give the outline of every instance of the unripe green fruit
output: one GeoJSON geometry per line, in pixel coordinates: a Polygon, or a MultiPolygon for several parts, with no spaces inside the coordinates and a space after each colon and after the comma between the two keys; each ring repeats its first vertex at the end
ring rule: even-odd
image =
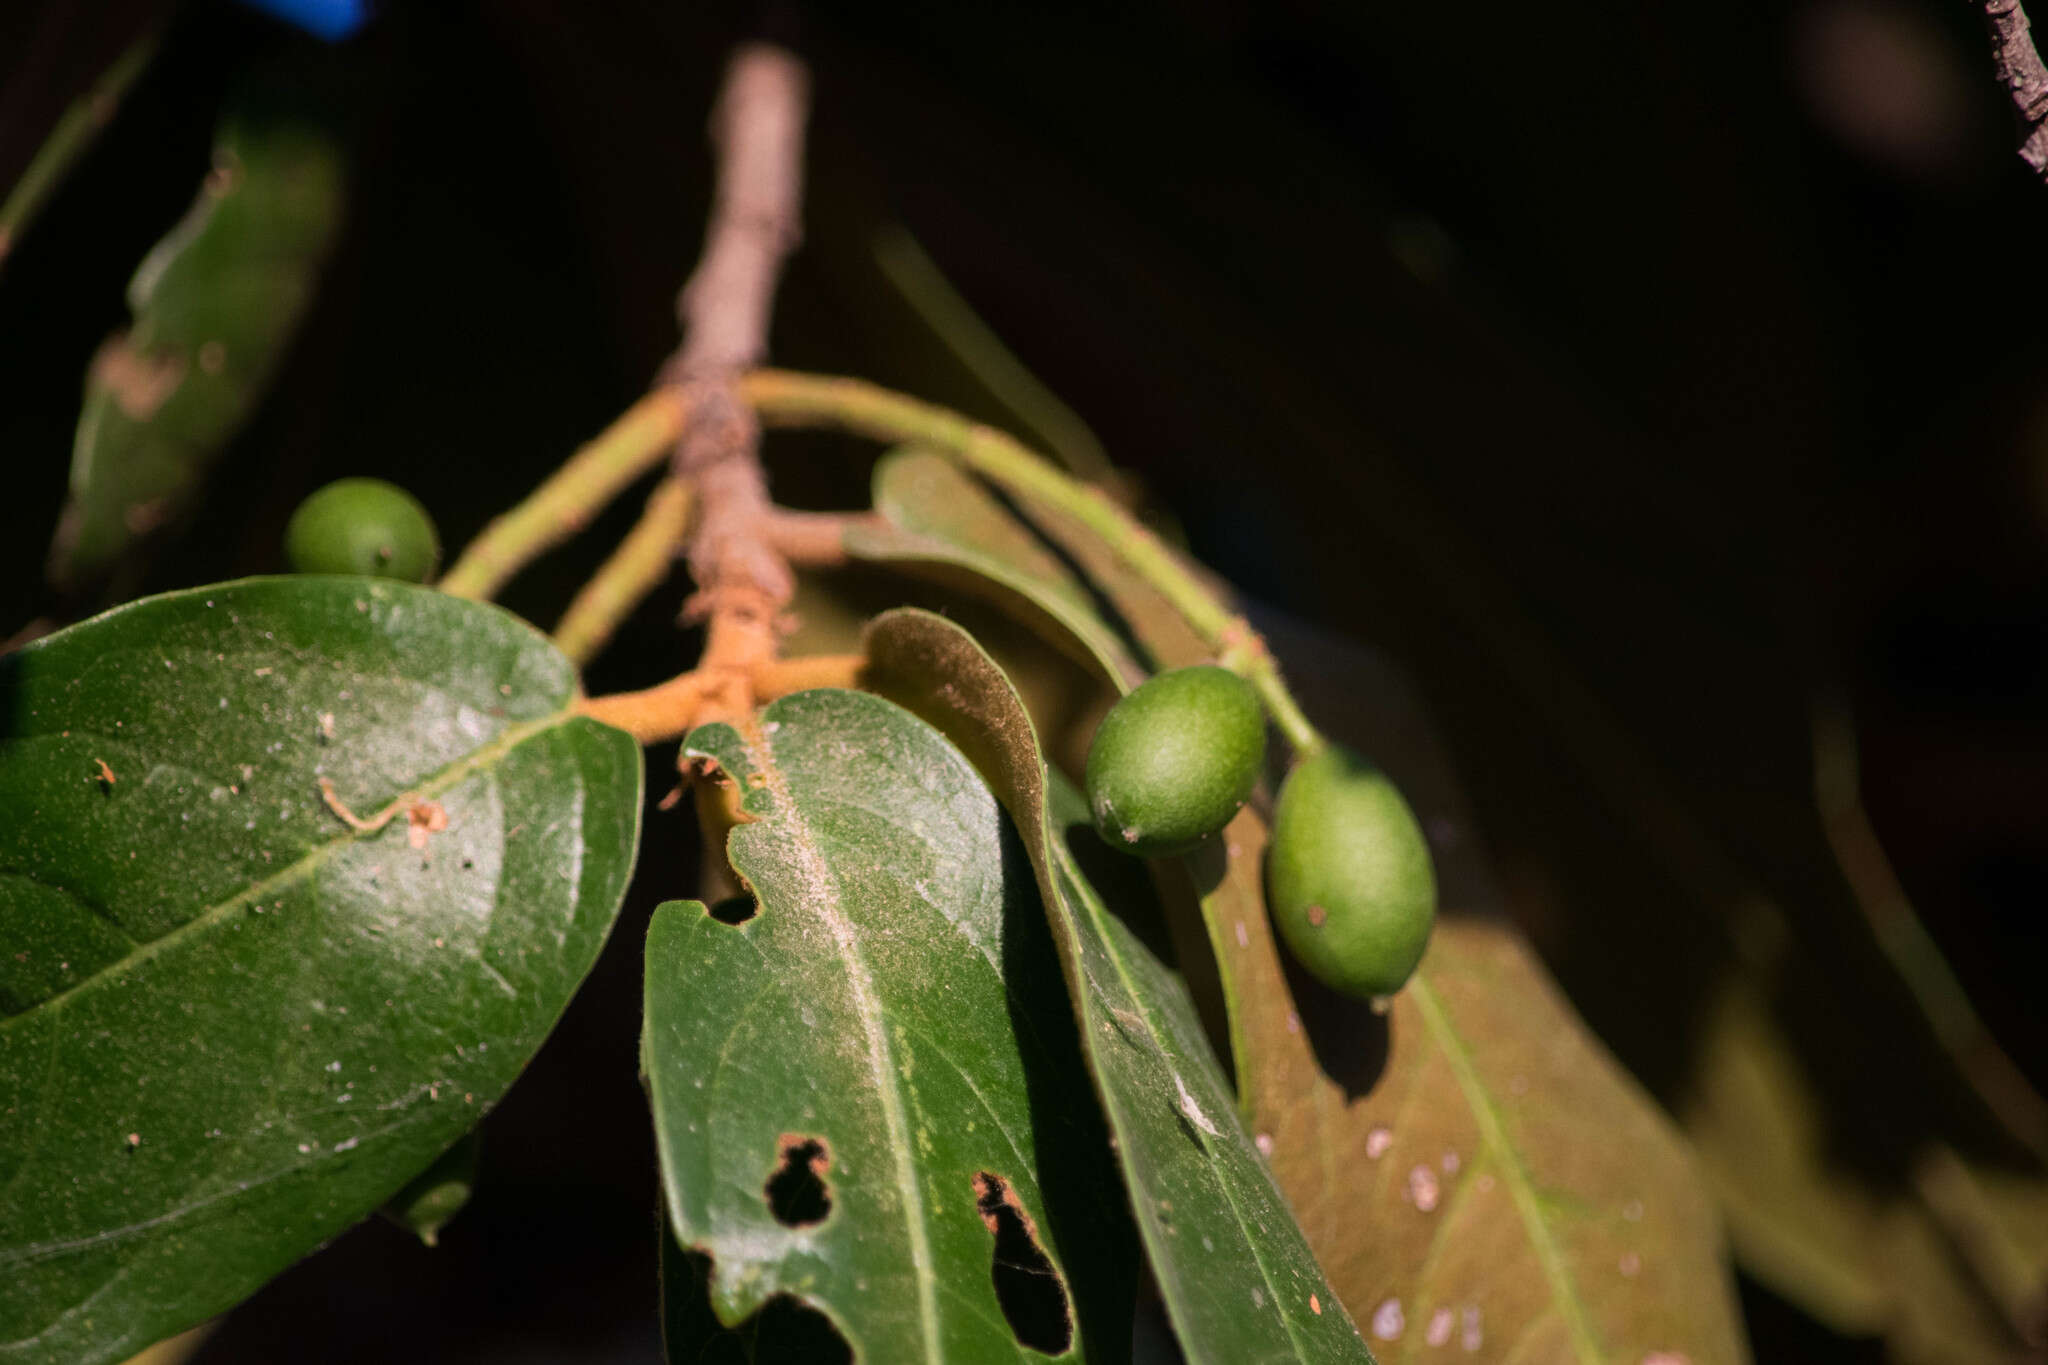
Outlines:
{"type": "Polygon", "coordinates": [[[1189,851],[1227,824],[1249,797],[1264,765],[1265,719],[1256,694],[1242,678],[1219,666],[1201,665],[1160,673],[1117,702],[1098,727],[1086,762],[1085,785],[1098,830],[1111,846],[1144,856],[1165,856],[1189,851]]]}
{"type": "Polygon", "coordinates": [[[1335,989],[1361,997],[1392,995],[1406,982],[1424,953],[1436,909],[1435,876],[1424,836],[1399,790],[1381,770],[1348,750],[1332,745],[1299,762],[1284,782],[1278,799],[1268,857],[1268,880],[1273,918],[1292,953],[1313,975],[1335,989]]]}
{"type": "Polygon", "coordinates": [[[332,483],[312,493],[295,511],[286,529],[285,546],[289,563],[299,573],[367,575],[425,583],[439,565],[440,549],[436,527],[423,506],[405,490],[381,480],[349,477],[332,483]]]}

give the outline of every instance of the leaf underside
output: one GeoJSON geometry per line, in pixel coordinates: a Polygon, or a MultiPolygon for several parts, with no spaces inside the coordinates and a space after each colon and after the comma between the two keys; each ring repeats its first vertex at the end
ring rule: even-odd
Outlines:
{"type": "Polygon", "coordinates": [[[1031,868],[984,781],[938,733],[900,708],[868,694],[823,689],[778,700],[744,733],[723,724],[698,729],[685,746],[732,782],[746,819],[731,832],[728,855],[756,899],[752,908],[673,902],[658,909],[648,937],[644,1055],[671,1229],[681,1247],[708,1255],[711,1305],[729,1327],[786,1293],[825,1313],[861,1360],[879,1362],[1040,1358],[1116,1360],[1128,1355],[1136,1274],[1130,1234],[1099,1116],[1088,1092],[1031,868]]]}
{"type": "Polygon", "coordinates": [[[573,669],[540,635],[500,610],[389,582],[339,578],[246,580],[134,602],[0,659],[0,1361],[116,1360],[230,1305],[382,1203],[473,1125],[539,1046],[596,956],[622,897],[637,846],[641,763],[629,736],[572,715],[573,669]],[[404,794],[406,807],[376,829],[354,829],[323,802],[321,782],[364,817],[404,794]]]}
{"type": "Polygon", "coordinates": [[[868,632],[871,683],[939,726],[977,764],[1017,820],[1047,896],[1090,1067],[1109,1119],[1141,1235],[1182,1348],[1192,1362],[1365,1361],[1372,1359],[1234,1112],[1234,1103],[1179,979],[1097,894],[1068,843],[1094,840],[1085,804],[1068,783],[1049,779],[1029,719],[1008,681],[966,633],[936,615],[908,610],[884,614],[868,632]]]}

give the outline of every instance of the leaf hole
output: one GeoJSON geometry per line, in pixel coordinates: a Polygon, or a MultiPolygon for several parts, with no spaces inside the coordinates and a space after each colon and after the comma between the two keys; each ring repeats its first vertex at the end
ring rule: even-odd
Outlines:
{"type": "Polygon", "coordinates": [[[710,917],[725,925],[738,926],[755,917],[758,911],[758,903],[752,895],[741,894],[719,900],[707,908],[710,917]]]}
{"type": "Polygon", "coordinates": [[[731,1328],[718,1321],[709,1293],[712,1259],[698,1250],[683,1251],[667,1238],[662,1273],[670,1291],[665,1295],[663,1332],[668,1358],[700,1365],[767,1365],[771,1362],[804,1362],[808,1365],[855,1365],[854,1352],[824,1312],[785,1292],[770,1298],[753,1316],[731,1328]]]}
{"type": "Polygon", "coordinates": [[[764,1186],[764,1193],[771,1212],[777,1221],[788,1227],[811,1226],[822,1222],[831,1210],[830,1190],[823,1177],[831,1162],[829,1148],[822,1139],[784,1133],[778,1140],[780,1162],[764,1186]]]}
{"type": "Polygon", "coordinates": [[[998,1176],[984,1171],[973,1178],[977,1209],[994,1240],[991,1279],[1003,1314],[1019,1344],[1050,1356],[1065,1353],[1072,1341],[1072,1321],[1063,1280],[1038,1243],[1035,1226],[1007,1182],[998,1176]]]}

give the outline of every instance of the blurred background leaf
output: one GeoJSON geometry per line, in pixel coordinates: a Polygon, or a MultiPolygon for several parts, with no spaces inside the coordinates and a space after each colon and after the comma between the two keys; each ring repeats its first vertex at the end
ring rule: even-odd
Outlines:
{"type": "Polygon", "coordinates": [[[132,326],[108,339],[91,361],[72,457],[70,493],[53,540],[49,574],[58,591],[75,598],[118,597],[136,578],[122,571],[133,547],[165,523],[184,521],[210,469],[258,401],[319,287],[322,266],[342,223],[344,156],[333,109],[323,109],[302,65],[274,65],[256,74],[232,99],[215,141],[212,168],[186,217],[143,258],[128,286],[132,326]]]}

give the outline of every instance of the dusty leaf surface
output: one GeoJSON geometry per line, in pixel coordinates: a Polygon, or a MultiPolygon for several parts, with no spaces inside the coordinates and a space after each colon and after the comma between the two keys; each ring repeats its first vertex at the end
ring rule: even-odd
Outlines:
{"type": "Polygon", "coordinates": [[[116,1360],[227,1307],[378,1206],[479,1120],[541,1043],[597,954],[619,905],[636,854],[642,763],[629,737],[571,714],[574,670],[541,635],[501,610],[402,585],[347,578],[254,579],[141,600],[0,658],[0,1361],[116,1360]],[[376,828],[354,828],[323,801],[323,781],[342,805],[365,816],[402,797],[400,810],[376,828]]]}
{"type": "Polygon", "coordinates": [[[707,1254],[711,1305],[726,1327],[741,1324],[782,1293],[824,1312],[863,1361],[1118,1359],[1128,1355],[1136,1262],[1100,1116],[1088,1089],[1031,865],[986,783],[941,734],[903,709],[870,694],[821,689],[777,700],[745,734],[724,724],[693,731],[685,747],[735,784],[747,820],[733,830],[727,852],[756,900],[751,908],[674,902],[658,910],[648,940],[644,1055],[671,1229],[681,1248],[707,1254]]]}

